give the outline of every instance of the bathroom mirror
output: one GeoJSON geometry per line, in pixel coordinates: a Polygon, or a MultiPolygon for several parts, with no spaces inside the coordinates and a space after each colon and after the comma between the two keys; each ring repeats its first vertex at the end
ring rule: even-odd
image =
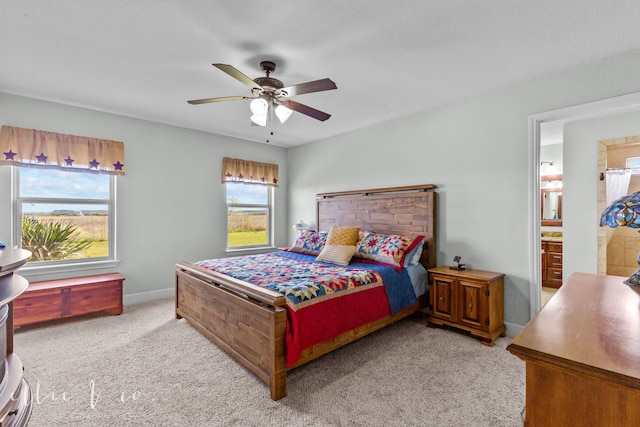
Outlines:
{"type": "Polygon", "coordinates": [[[556,175],[551,175],[541,176],[541,225],[546,226],[562,226],[562,177],[561,173],[556,175]]]}

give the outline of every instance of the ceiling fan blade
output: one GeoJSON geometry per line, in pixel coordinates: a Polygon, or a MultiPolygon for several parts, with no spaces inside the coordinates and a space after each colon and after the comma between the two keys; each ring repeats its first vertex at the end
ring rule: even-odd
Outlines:
{"type": "Polygon", "coordinates": [[[242,83],[251,89],[262,89],[262,87],[255,82],[250,78],[240,71],[231,65],[225,64],[214,63],[213,66],[221,70],[242,83]]]}
{"type": "Polygon", "coordinates": [[[281,92],[286,92],[285,96],[290,97],[303,94],[336,89],[337,89],[335,82],[328,78],[324,78],[326,79],[322,79],[294,85],[281,89],[281,92]]]}
{"type": "Polygon", "coordinates": [[[209,103],[240,100],[253,99],[252,97],[240,96],[231,96],[227,97],[208,98],[204,99],[192,100],[187,101],[188,103],[193,105],[209,103]]]}
{"type": "Polygon", "coordinates": [[[279,103],[290,109],[309,116],[318,120],[324,121],[331,117],[331,115],[321,111],[300,103],[292,100],[287,99],[285,100],[281,100],[279,103]]]}

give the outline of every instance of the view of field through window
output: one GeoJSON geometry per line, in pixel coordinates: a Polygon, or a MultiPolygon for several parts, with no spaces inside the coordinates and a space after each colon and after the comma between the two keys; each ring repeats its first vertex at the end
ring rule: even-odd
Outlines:
{"type": "Polygon", "coordinates": [[[22,247],[32,252],[31,261],[52,261],[109,257],[109,209],[108,205],[109,191],[109,176],[103,175],[60,171],[52,169],[29,168],[20,170],[19,191],[19,205],[21,209],[21,234],[20,238],[22,247]]]}
{"type": "Polygon", "coordinates": [[[29,206],[23,206],[22,233],[22,247],[31,251],[36,261],[87,258],[104,257],[108,256],[108,217],[106,208],[101,212],[92,207],[91,211],[80,210],[72,211],[28,212],[29,206]]]}
{"type": "Polygon", "coordinates": [[[249,185],[245,184],[229,183],[227,187],[228,229],[228,242],[227,246],[230,248],[252,246],[263,246],[268,244],[268,220],[269,204],[270,200],[269,195],[269,187],[264,185],[249,185]]]}

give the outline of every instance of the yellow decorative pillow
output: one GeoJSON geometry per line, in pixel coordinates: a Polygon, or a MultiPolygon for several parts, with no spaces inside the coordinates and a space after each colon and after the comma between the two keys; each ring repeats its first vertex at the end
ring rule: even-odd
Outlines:
{"type": "Polygon", "coordinates": [[[358,240],[359,236],[359,227],[331,227],[331,228],[327,237],[326,244],[335,245],[350,246],[354,246],[358,240]]]}
{"type": "Polygon", "coordinates": [[[315,261],[321,261],[345,266],[348,265],[353,255],[355,254],[356,248],[355,246],[339,245],[333,245],[325,244],[325,246],[317,257],[315,261]]]}

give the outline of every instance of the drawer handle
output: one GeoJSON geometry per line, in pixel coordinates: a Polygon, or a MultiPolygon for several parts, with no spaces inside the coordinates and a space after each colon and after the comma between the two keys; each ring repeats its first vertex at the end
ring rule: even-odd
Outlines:
{"type": "Polygon", "coordinates": [[[473,308],[473,301],[471,298],[469,305],[469,309],[472,310],[473,308]]]}
{"type": "Polygon", "coordinates": [[[444,297],[443,296],[439,296],[441,297],[439,298],[441,302],[444,301],[444,297]]]}

